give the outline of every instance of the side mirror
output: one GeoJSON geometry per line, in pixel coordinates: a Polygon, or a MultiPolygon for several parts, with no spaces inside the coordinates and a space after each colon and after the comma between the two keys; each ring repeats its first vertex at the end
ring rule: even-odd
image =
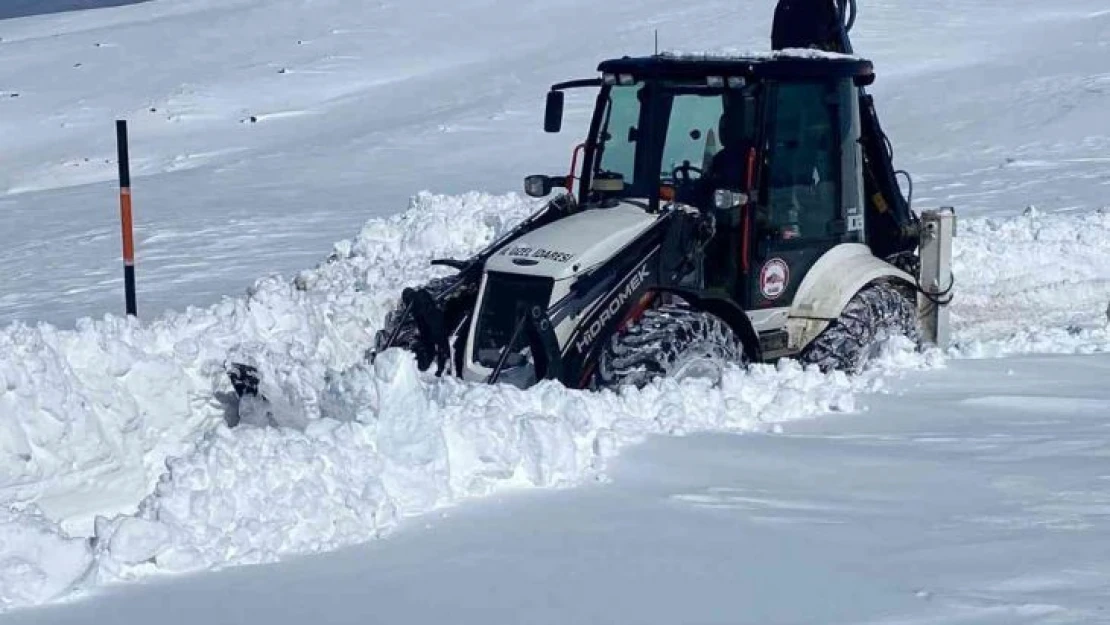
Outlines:
{"type": "Polygon", "coordinates": [[[546,101],[544,127],[545,132],[552,133],[557,133],[561,130],[565,99],[565,95],[563,91],[554,90],[548,92],[546,101]]]}
{"type": "Polygon", "coordinates": [[[524,185],[525,192],[529,197],[540,198],[549,195],[555,187],[563,187],[567,185],[567,180],[565,176],[558,176],[532,175],[525,178],[524,185]]]}

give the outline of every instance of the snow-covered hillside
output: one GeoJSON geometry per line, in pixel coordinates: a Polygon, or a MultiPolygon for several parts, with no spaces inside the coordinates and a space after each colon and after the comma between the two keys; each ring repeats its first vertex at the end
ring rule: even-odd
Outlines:
{"type": "MultiPolygon", "coordinates": [[[[0,208],[9,227],[0,234],[0,446],[0,609],[89,594],[105,583],[272,560],[364,542],[449,504],[535,486],[566,486],[612,476],[619,501],[622,473],[609,471],[616,452],[653,434],[824,432],[816,449],[762,436],[736,446],[785,472],[812,466],[815,493],[844,487],[828,465],[845,459],[837,434],[877,441],[851,448],[853,466],[903,472],[936,489],[917,503],[952,512],[926,520],[984,519],[977,527],[1039,527],[1078,517],[1068,549],[1097,548],[1101,480],[1090,462],[1069,463],[1068,456],[1099,457],[1110,445],[1096,417],[1106,414],[1105,358],[1083,355],[1110,351],[1110,126],[1107,122],[1110,20],[1104,1],[960,3],[865,2],[855,42],[879,66],[878,102],[901,165],[917,173],[917,204],[955,204],[962,213],[956,249],[955,345],[946,353],[915,354],[893,347],[876,369],[854,379],[784,365],[732,372],[718,389],[668,382],[618,395],[591,395],[549,386],[525,392],[422,377],[401,353],[364,365],[369,342],[402,287],[435,275],[428,258],[465,255],[528,214],[537,203],[505,192],[525,173],[563,171],[579,132],[550,137],[539,130],[539,110],[547,83],[590,74],[601,57],[649,51],[655,27],[668,48],[765,47],[772,2],[620,3],[413,0],[409,2],[154,0],[128,6],[0,20],[0,208]],[[112,119],[131,118],[139,232],[141,321],[74,319],[119,309],[112,119]],[[287,428],[225,428],[232,393],[222,365],[231,356],[263,366],[270,396],[284,402],[287,428]],[[1056,473],[1030,476],[985,469],[998,435],[1022,446],[1021,459],[1046,453],[1068,465],[1056,473]],[[981,490],[961,490],[956,471],[927,476],[955,450],[969,451],[960,467],[981,490]],[[929,443],[917,463],[895,462],[891,435],[929,443]],[[1017,366],[1021,381],[979,397],[979,387],[1009,376],[1017,366]],[[1076,383],[1066,394],[1030,389],[1042,368],[1045,386],[1076,383]],[[1023,496],[1036,515],[1011,514],[1006,506],[1023,496]],[[1011,361],[1006,356],[1060,354],[1061,360],[1011,361]],[[1026,407],[1059,429],[1030,424],[1026,407]],[[971,505],[992,487],[1000,499],[971,505]],[[944,434],[929,417],[944,412],[944,434]],[[832,411],[839,418],[799,423],[832,411]],[[879,433],[886,418],[898,435],[879,433]]],[[[794,505],[766,494],[787,484],[730,475],[725,486],[764,493],[736,498],[729,491],[684,492],[673,501],[754,519],[834,512],[808,491],[794,505]]],[[[855,512],[882,508],[885,533],[840,535],[874,559],[881,544],[901,544],[889,483],[852,481],[855,512]]],[[[934,577],[917,602],[944,590],[961,606],[987,600],[944,579],[961,566],[920,553],[900,559],[934,577]]],[[[1050,575],[1050,541],[1039,552],[1040,582],[1108,589],[1110,570],[1090,560],[1076,573],[1050,575]]],[[[932,616],[1023,622],[1097,613],[1057,611],[1032,606],[1015,612],[937,611],[932,616]]],[[[850,561],[850,548],[776,565],[777,579],[789,580],[807,567],[850,561]]],[[[944,536],[989,556],[983,532],[954,530],[944,536]]],[[[679,459],[696,475],[699,453],[662,454],[640,467],[679,459]]],[[[887,599],[863,592],[864,610],[842,620],[871,618],[887,599]]],[[[566,127],[582,127],[589,100],[575,95],[566,127]]],[[[862,513],[832,517],[847,524],[878,518],[862,513]]],[[[870,582],[866,575],[842,586],[848,595],[870,582]]],[[[993,567],[1021,564],[994,553],[993,567]]],[[[563,621],[556,612],[523,620],[563,621]]]]}
{"type": "MultiPolygon", "coordinates": [[[[665,48],[767,47],[772,0],[698,2],[683,6],[661,0],[628,3],[411,0],[404,2],[330,0],[159,0],[121,7],[0,20],[0,139],[5,155],[0,174],[0,208],[6,219],[0,238],[0,322],[46,320],[69,327],[75,318],[122,311],[112,121],[121,116],[132,120],[141,312],[146,316],[191,305],[206,306],[273,271],[291,273],[312,265],[334,241],[348,237],[369,217],[392,214],[420,189],[447,193],[515,190],[526,173],[565,171],[591,103],[585,93],[573,98],[564,135],[547,136],[539,131],[543,92],[554,81],[591,76],[600,58],[652,51],[654,28],[665,48]]],[[[1100,115],[1105,105],[1108,16],[1104,0],[1072,0],[1060,6],[1027,0],[979,3],[866,1],[854,41],[877,64],[879,111],[895,144],[899,164],[917,174],[919,203],[953,203],[966,214],[1005,213],[1033,204],[1049,210],[1103,205],[1110,134],[1100,115]]]]}

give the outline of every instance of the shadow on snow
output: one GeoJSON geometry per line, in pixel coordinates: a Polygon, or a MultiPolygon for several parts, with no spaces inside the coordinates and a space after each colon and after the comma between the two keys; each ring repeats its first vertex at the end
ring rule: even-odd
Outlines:
{"type": "Polygon", "coordinates": [[[0,0],[0,19],[5,19],[45,14],[120,6],[141,3],[149,0],[0,0]]]}

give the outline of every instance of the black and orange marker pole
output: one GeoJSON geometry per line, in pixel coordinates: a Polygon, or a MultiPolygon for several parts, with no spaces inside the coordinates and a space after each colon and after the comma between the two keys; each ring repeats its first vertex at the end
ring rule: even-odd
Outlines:
{"type": "Polygon", "coordinates": [[[137,309],[135,289],[135,268],[132,205],[129,164],[127,124],[126,120],[117,120],[116,124],[120,190],[120,209],[123,249],[126,309],[126,314],[130,316],[137,316],[137,309]]]}

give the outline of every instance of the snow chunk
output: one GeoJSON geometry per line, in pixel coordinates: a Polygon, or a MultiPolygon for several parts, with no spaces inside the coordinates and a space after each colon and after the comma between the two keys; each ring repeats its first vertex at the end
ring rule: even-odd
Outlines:
{"type": "Polygon", "coordinates": [[[137,564],[154,560],[170,539],[169,531],[165,526],[139,517],[125,517],[112,527],[108,536],[101,535],[106,526],[102,525],[97,534],[107,546],[110,558],[126,564],[137,564]]]}
{"type": "Polygon", "coordinates": [[[33,509],[24,511],[0,507],[0,609],[39,604],[56,598],[70,591],[84,579],[93,563],[93,557],[87,541],[69,537],[54,523],[45,518],[39,511],[33,509]]]}

